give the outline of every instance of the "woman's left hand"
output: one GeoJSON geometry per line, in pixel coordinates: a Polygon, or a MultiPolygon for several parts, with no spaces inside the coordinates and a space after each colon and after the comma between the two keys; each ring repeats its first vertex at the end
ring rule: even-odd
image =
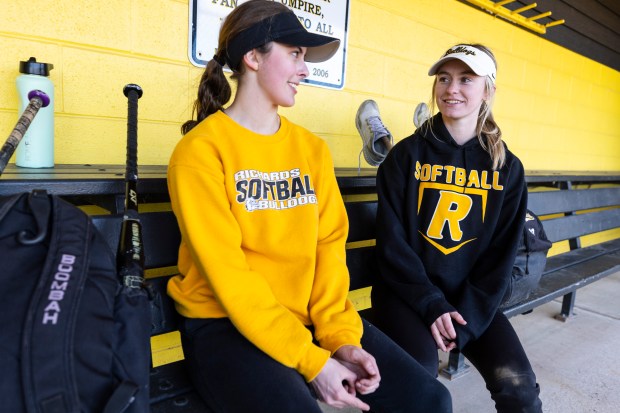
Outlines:
{"type": "Polygon", "coordinates": [[[345,345],[340,348],[334,353],[333,358],[337,360],[351,371],[356,374],[357,378],[355,382],[356,391],[362,394],[368,394],[374,392],[379,386],[381,380],[378,367],[374,357],[360,347],[349,345],[345,345]]]}
{"type": "Polygon", "coordinates": [[[430,326],[431,333],[437,344],[438,348],[445,352],[449,352],[456,347],[455,338],[456,340],[456,332],[454,328],[452,320],[453,320],[462,325],[466,325],[467,323],[462,316],[458,312],[454,311],[454,312],[445,313],[436,319],[434,323],[430,326]]]}

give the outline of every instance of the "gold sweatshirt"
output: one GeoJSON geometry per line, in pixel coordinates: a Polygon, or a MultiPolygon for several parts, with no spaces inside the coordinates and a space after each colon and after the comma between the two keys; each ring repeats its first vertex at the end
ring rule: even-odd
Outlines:
{"type": "Polygon", "coordinates": [[[345,344],[360,346],[362,327],[360,317],[348,299],[349,276],[345,260],[345,243],[348,231],[348,222],[333,170],[332,159],[325,141],[282,117],[279,131],[273,135],[259,135],[239,125],[221,111],[208,117],[182,138],[173,152],[168,169],[168,184],[172,204],[182,235],[178,264],[180,274],[170,279],[167,292],[175,301],[178,312],[189,318],[228,318],[246,338],[278,362],[295,369],[309,381],[314,379],[332,353],[345,344]],[[315,330],[316,346],[309,328],[310,324],[315,330]]]}

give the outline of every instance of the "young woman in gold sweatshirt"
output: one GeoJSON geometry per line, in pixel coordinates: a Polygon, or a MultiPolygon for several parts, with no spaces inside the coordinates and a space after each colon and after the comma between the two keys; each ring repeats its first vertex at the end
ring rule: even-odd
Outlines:
{"type": "Polygon", "coordinates": [[[208,64],[202,77],[195,106],[197,118],[183,124],[184,135],[169,161],[168,180],[171,200],[182,234],[178,265],[180,274],[171,279],[167,289],[184,321],[181,330],[184,350],[193,381],[205,402],[216,412],[321,412],[316,397],[335,407],[353,406],[365,410],[392,412],[451,412],[450,393],[399,347],[370,324],[362,320],[347,298],[349,279],[345,257],[348,222],[327,144],[315,135],[278,114],[279,106],[293,106],[299,84],[309,75],[305,61],[318,62],[330,58],[339,47],[339,40],[306,32],[294,13],[278,2],[255,0],[240,5],[227,17],[221,29],[217,53],[208,64]],[[231,69],[239,84],[232,105],[224,108],[232,93],[221,68],[226,65],[231,69]]]}

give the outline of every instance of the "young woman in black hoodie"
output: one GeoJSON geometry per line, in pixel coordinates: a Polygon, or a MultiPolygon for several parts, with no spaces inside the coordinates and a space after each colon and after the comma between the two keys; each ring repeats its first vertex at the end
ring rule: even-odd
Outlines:
{"type": "Polygon", "coordinates": [[[447,352],[457,347],[481,373],[499,412],[542,412],[535,375],[514,329],[499,308],[509,282],[519,236],[522,231],[527,201],[527,191],[522,163],[502,142],[500,129],[490,113],[495,90],[496,62],[491,51],[481,45],[461,44],[451,48],[430,68],[428,75],[435,76],[431,113],[438,112],[418,128],[413,135],[399,142],[390,152],[378,170],[377,181],[379,201],[377,245],[381,278],[372,291],[372,300],[378,326],[436,376],[438,369],[438,349],[447,352]]]}

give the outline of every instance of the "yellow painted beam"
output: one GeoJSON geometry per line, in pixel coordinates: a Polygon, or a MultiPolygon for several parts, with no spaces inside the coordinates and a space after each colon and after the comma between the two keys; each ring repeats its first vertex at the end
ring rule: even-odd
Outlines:
{"type": "Polygon", "coordinates": [[[536,7],[537,5],[537,3],[533,3],[512,11],[512,14],[520,14],[525,11],[529,10],[536,7]]]}
{"type": "Polygon", "coordinates": [[[563,19],[559,20],[545,24],[545,27],[549,28],[550,27],[557,26],[555,25],[560,25],[565,23],[565,21],[566,20],[563,19]]]}
{"type": "Polygon", "coordinates": [[[528,20],[532,21],[541,19],[542,18],[550,16],[553,13],[549,11],[548,11],[535,16],[529,17],[528,20]]]}
{"type": "Polygon", "coordinates": [[[548,16],[552,12],[543,13],[531,18],[527,18],[521,15],[522,12],[537,7],[536,3],[530,4],[516,10],[512,11],[502,6],[512,2],[512,0],[506,0],[495,3],[489,0],[467,0],[468,2],[477,6],[505,19],[538,33],[545,34],[547,27],[555,26],[564,23],[564,20],[560,20],[544,25],[535,22],[537,19],[548,16]]]}

